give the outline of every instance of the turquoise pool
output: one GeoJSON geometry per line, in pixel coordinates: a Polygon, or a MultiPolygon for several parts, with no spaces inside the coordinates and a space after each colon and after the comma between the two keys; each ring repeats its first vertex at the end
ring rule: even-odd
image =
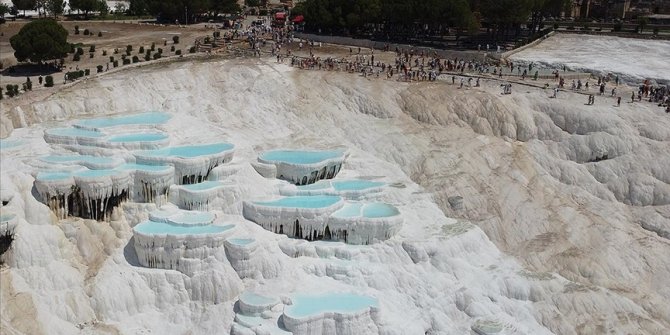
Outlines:
{"type": "Polygon", "coordinates": [[[156,172],[160,171],[164,171],[170,169],[170,166],[162,165],[148,165],[142,164],[128,163],[120,166],[119,169],[126,170],[154,171],[156,172]]]}
{"type": "Polygon", "coordinates": [[[306,208],[322,208],[331,206],[342,200],[340,196],[293,196],[291,197],[285,197],[277,200],[266,202],[254,202],[254,204],[263,206],[274,207],[306,208]]]}
{"type": "Polygon", "coordinates": [[[169,137],[165,134],[157,133],[133,133],[131,134],[127,134],[115,135],[108,138],[108,141],[112,143],[140,142],[148,142],[159,141],[167,139],[169,137]]]}
{"type": "Polygon", "coordinates": [[[369,218],[377,218],[394,216],[400,214],[398,210],[394,206],[382,203],[371,203],[363,206],[362,216],[369,218]]]}
{"type": "Polygon", "coordinates": [[[118,170],[105,169],[100,169],[102,170],[88,170],[78,171],[74,173],[75,178],[76,177],[91,178],[106,177],[116,175],[120,173],[118,170]]]}
{"type": "Polygon", "coordinates": [[[329,159],[343,156],[342,152],[334,151],[312,151],[290,150],[278,150],[276,151],[268,151],[261,154],[260,157],[262,160],[274,162],[281,162],[293,164],[314,164],[329,159]]]}
{"type": "Polygon", "coordinates": [[[164,222],[146,221],[137,225],[134,229],[136,232],[150,235],[151,234],[185,235],[189,234],[193,235],[204,234],[210,234],[221,233],[233,228],[233,225],[222,226],[208,225],[178,225],[164,222]]]}
{"type": "Polygon", "coordinates": [[[278,299],[274,298],[267,297],[250,292],[247,291],[242,294],[239,299],[248,305],[263,306],[274,304],[278,303],[278,299]]]}
{"type": "Polygon", "coordinates": [[[171,157],[169,156],[184,158],[190,158],[208,155],[215,154],[230,150],[234,148],[234,144],[222,143],[207,144],[199,145],[179,146],[141,152],[140,155],[152,157],[171,157]]]}
{"type": "Polygon", "coordinates": [[[342,180],[340,181],[332,181],[332,185],[335,190],[340,191],[354,191],[363,190],[371,188],[375,188],[380,187],[385,185],[385,183],[366,180],[342,180]]]}
{"type": "Polygon", "coordinates": [[[173,224],[184,225],[207,225],[212,223],[215,218],[214,214],[207,212],[187,211],[183,211],[178,214],[167,218],[168,222],[173,224]]]}
{"type": "Polygon", "coordinates": [[[99,165],[113,165],[120,161],[111,157],[107,157],[84,155],[63,155],[59,156],[53,155],[51,156],[45,156],[40,158],[40,160],[51,163],[71,163],[75,164],[80,163],[89,163],[99,165]]]}
{"type": "Polygon", "coordinates": [[[219,181],[206,181],[201,183],[186,185],[182,185],[181,187],[187,190],[194,191],[199,191],[206,190],[218,187],[223,185],[223,183],[219,181]]]}
{"type": "Polygon", "coordinates": [[[39,172],[36,177],[37,180],[46,181],[50,181],[61,180],[66,179],[71,177],[72,175],[71,173],[63,172],[39,172]]]}
{"type": "Polygon", "coordinates": [[[149,125],[166,123],[171,117],[169,114],[161,112],[148,112],[139,114],[125,116],[101,118],[90,119],[82,120],[75,122],[76,126],[87,128],[103,128],[127,125],[149,125]]]}
{"type": "Polygon", "coordinates": [[[10,214],[1,214],[0,217],[0,222],[5,223],[3,222],[7,222],[13,219],[16,215],[14,214],[8,213],[10,214]]]}
{"type": "Polygon", "coordinates": [[[21,145],[23,143],[17,140],[12,140],[0,139],[0,150],[5,149],[13,148],[21,145]]]}
{"type": "Polygon", "coordinates": [[[55,128],[46,130],[46,133],[50,135],[69,137],[78,137],[95,138],[99,138],[104,136],[104,134],[100,132],[92,130],[77,128],[55,128]]]}
{"type": "Polygon", "coordinates": [[[286,307],[283,314],[293,318],[302,318],[310,316],[317,315],[327,312],[342,313],[342,314],[358,312],[364,310],[369,307],[378,307],[377,299],[371,297],[347,293],[333,294],[314,296],[299,295],[292,298],[293,304],[286,307]]]}
{"type": "Polygon", "coordinates": [[[256,240],[252,238],[234,238],[232,239],[228,239],[228,243],[229,242],[234,245],[244,246],[252,243],[256,240]]]}
{"type": "Polygon", "coordinates": [[[333,213],[333,217],[346,218],[358,217],[361,216],[367,218],[379,218],[395,216],[401,214],[394,206],[383,203],[346,203],[341,209],[333,213]]]}

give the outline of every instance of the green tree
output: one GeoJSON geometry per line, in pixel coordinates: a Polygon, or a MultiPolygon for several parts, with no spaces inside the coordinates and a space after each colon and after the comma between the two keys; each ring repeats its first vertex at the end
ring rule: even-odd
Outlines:
{"type": "Polygon", "coordinates": [[[46,8],[45,6],[46,11],[53,15],[55,19],[56,18],[58,14],[59,15],[63,14],[64,10],[65,4],[64,0],[48,0],[45,4],[46,8]]]}
{"type": "Polygon", "coordinates": [[[23,10],[25,16],[25,11],[27,10],[31,10],[35,9],[37,4],[36,0],[12,0],[12,3],[16,9],[21,10],[23,10]]]}
{"type": "Polygon", "coordinates": [[[89,13],[97,11],[101,11],[101,9],[107,8],[105,0],[70,0],[70,7],[71,9],[80,11],[84,13],[84,18],[88,18],[89,13]]]}
{"type": "Polygon", "coordinates": [[[3,17],[3,19],[5,15],[10,12],[10,7],[7,5],[3,3],[0,3],[0,17],[3,17]]]}
{"type": "Polygon", "coordinates": [[[54,20],[50,19],[40,19],[29,23],[23,26],[19,33],[10,38],[10,44],[15,51],[14,55],[19,62],[28,61],[40,63],[46,60],[58,59],[65,57],[70,49],[67,39],[68,34],[66,30],[54,20]]]}

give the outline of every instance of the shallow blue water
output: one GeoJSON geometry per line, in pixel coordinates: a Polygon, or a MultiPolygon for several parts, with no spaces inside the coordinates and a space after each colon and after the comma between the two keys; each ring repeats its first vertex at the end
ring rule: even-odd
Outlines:
{"type": "Polygon", "coordinates": [[[74,163],[83,162],[95,164],[100,165],[112,165],[118,161],[111,157],[107,157],[84,155],[61,155],[59,156],[54,155],[48,156],[40,157],[40,160],[47,162],[54,163],[74,163]]]}
{"type": "Polygon", "coordinates": [[[0,217],[0,222],[7,222],[14,218],[17,215],[10,213],[6,214],[1,214],[0,217]]]}
{"type": "Polygon", "coordinates": [[[234,238],[232,239],[228,239],[228,240],[231,244],[238,245],[242,246],[251,244],[252,243],[256,240],[252,238],[234,238]]]}
{"type": "Polygon", "coordinates": [[[221,186],[223,183],[219,181],[205,181],[200,183],[187,185],[182,185],[181,187],[188,190],[195,191],[207,190],[221,186]]]}
{"type": "Polygon", "coordinates": [[[142,164],[128,163],[120,166],[119,169],[126,170],[131,170],[152,171],[163,171],[167,170],[171,167],[170,166],[162,165],[148,165],[142,164]]]}
{"type": "Polygon", "coordinates": [[[362,203],[346,203],[342,208],[332,214],[335,217],[346,218],[353,217],[357,217],[361,215],[361,209],[363,205],[362,203]]]}
{"type": "Polygon", "coordinates": [[[124,134],[112,136],[108,138],[108,141],[114,143],[137,142],[150,142],[163,140],[169,137],[165,134],[157,133],[134,133],[130,134],[124,134]]]}
{"type": "Polygon", "coordinates": [[[278,302],[278,299],[262,296],[248,291],[242,294],[239,299],[245,303],[249,305],[261,306],[268,305],[273,303],[278,302]]]}
{"type": "Polygon", "coordinates": [[[347,293],[333,293],[335,294],[309,296],[303,295],[299,295],[292,298],[293,304],[286,307],[283,313],[294,318],[301,318],[309,316],[316,315],[326,312],[351,313],[360,311],[372,306],[374,307],[378,306],[377,298],[347,293]]]}
{"type": "Polygon", "coordinates": [[[263,206],[276,207],[306,208],[322,208],[331,206],[341,200],[341,197],[337,196],[294,196],[290,197],[287,197],[272,201],[266,202],[255,202],[255,204],[263,206]]]}
{"type": "Polygon", "coordinates": [[[13,148],[18,146],[22,144],[23,143],[17,140],[12,140],[0,139],[0,150],[5,149],[13,148]]]}
{"type": "Polygon", "coordinates": [[[78,171],[74,173],[74,176],[79,177],[91,178],[104,177],[115,175],[117,175],[121,172],[119,170],[107,169],[102,169],[100,170],[88,170],[78,171]]]}
{"type": "Polygon", "coordinates": [[[171,156],[185,158],[189,158],[220,153],[235,148],[231,143],[219,143],[198,145],[180,146],[141,152],[140,155],[155,157],[167,157],[171,156]]]}
{"type": "Polygon", "coordinates": [[[190,211],[184,211],[172,217],[168,217],[168,221],[171,223],[181,225],[207,225],[212,223],[215,218],[214,214],[208,212],[190,211]]]}
{"type": "Polygon", "coordinates": [[[340,181],[332,181],[332,185],[335,190],[340,191],[353,191],[379,187],[385,185],[385,183],[366,180],[344,180],[340,181]]]}
{"type": "Polygon", "coordinates": [[[275,151],[268,151],[261,154],[260,158],[267,161],[282,162],[293,164],[311,164],[320,162],[325,160],[342,156],[342,152],[332,151],[312,151],[290,150],[277,150],[275,151]]]}
{"type": "Polygon", "coordinates": [[[105,136],[103,133],[97,131],[85,129],[77,128],[56,128],[52,129],[45,130],[47,134],[70,137],[80,137],[97,138],[105,136]]]}
{"type": "Polygon", "coordinates": [[[320,190],[327,189],[331,187],[331,181],[329,180],[320,180],[313,184],[304,185],[300,185],[296,187],[301,191],[314,190],[320,190]]]}
{"type": "Polygon", "coordinates": [[[51,181],[58,180],[66,179],[72,176],[72,174],[71,173],[63,172],[39,172],[36,177],[37,180],[47,181],[51,181]]]}
{"type": "Polygon", "coordinates": [[[161,112],[149,112],[138,114],[125,116],[89,119],[82,120],[75,122],[76,126],[90,128],[102,128],[126,125],[143,125],[162,124],[168,121],[171,117],[169,114],[161,112]]]}
{"type": "Polygon", "coordinates": [[[374,218],[387,217],[394,216],[400,214],[398,210],[394,206],[382,203],[371,203],[363,206],[363,210],[362,215],[368,218],[374,218]]]}
{"type": "Polygon", "coordinates": [[[233,228],[233,225],[222,226],[208,225],[179,225],[161,222],[149,221],[144,221],[133,228],[138,232],[145,234],[159,234],[182,235],[191,234],[195,235],[200,234],[205,234],[220,233],[233,228]]]}
{"type": "Polygon", "coordinates": [[[394,216],[400,214],[398,210],[394,206],[383,203],[347,203],[340,209],[332,214],[334,217],[347,218],[362,216],[368,218],[377,218],[394,216]]]}

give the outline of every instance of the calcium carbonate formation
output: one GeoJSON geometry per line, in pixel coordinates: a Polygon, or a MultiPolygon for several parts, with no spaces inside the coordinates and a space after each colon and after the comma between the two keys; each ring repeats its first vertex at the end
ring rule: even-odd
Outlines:
{"type": "Polygon", "coordinates": [[[135,153],[136,162],[140,164],[157,165],[170,165],[175,167],[175,182],[178,184],[193,184],[202,182],[208,179],[210,172],[219,165],[227,163],[232,160],[234,151],[234,145],[227,143],[214,143],[210,144],[205,144],[171,147],[155,150],[139,152],[135,153]]]}
{"type": "Polygon", "coordinates": [[[322,240],[342,241],[351,244],[369,244],[391,238],[400,228],[403,221],[399,211],[392,205],[381,203],[348,203],[338,196],[294,196],[271,201],[244,201],[243,206],[243,214],[245,218],[260,225],[265,229],[278,234],[284,234],[290,237],[301,238],[311,241],[322,240]]]}
{"type": "Polygon", "coordinates": [[[197,184],[179,185],[173,186],[173,191],[171,192],[174,196],[174,201],[180,208],[188,210],[195,210],[206,211],[210,209],[210,205],[216,198],[220,197],[220,192],[223,192],[225,185],[222,181],[205,181],[197,184]]]}
{"type": "Polygon", "coordinates": [[[265,152],[259,155],[258,160],[259,164],[253,166],[262,175],[268,177],[274,174],[277,178],[288,181],[296,185],[304,185],[311,184],[323,179],[333,179],[339,172],[345,159],[345,152],[335,151],[295,150],[276,150],[265,152]],[[268,165],[275,167],[274,172],[268,165]]]}
{"type": "MultiPolygon", "coordinates": [[[[121,202],[128,200],[139,202],[152,202],[161,204],[165,202],[169,186],[173,184],[174,168],[169,166],[159,166],[135,164],[122,164],[114,168],[92,169],[86,169],[78,165],[70,166],[68,170],[39,172],[35,180],[35,187],[41,198],[59,218],[65,218],[69,216],[75,216],[89,219],[102,220],[106,219],[121,202]]],[[[83,160],[88,161],[88,166],[107,167],[105,157],[79,156],[69,156],[67,161],[77,163],[83,160]]]]}
{"type": "Polygon", "coordinates": [[[320,334],[333,335],[360,334],[373,334],[378,332],[379,314],[378,300],[368,296],[349,293],[333,293],[318,295],[295,294],[281,299],[271,295],[245,291],[240,296],[238,302],[239,309],[236,314],[231,332],[232,335],[263,334],[300,335],[320,334]]]}
{"type": "Polygon", "coordinates": [[[190,275],[202,269],[202,261],[221,251],[225,240],[234,227],[233,225],[215,221],[215,216],[207,212],[184,211],[169,207],[165,209],[152,212],[149,219],[133,227],[134,246],[140,264],[145,267],[177,270],[190,275]]]}

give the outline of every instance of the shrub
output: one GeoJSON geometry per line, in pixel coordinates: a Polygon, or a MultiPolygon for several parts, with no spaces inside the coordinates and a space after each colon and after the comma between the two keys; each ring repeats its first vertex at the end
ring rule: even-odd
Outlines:
{"type": "Polygon", "coordinates": [[[131,51],[126,50],[126,54],[124,55],[130,56],[131,55],[131,51]]]}
{"type": "Polygon", "coordinates": [[[155,53],[153,57],[155,60],[161,58],[161,54],[159,53],[155,53]]]}
{"type": "Polygon", "coordinates": [[[139,51],[140,54],[144,53],[145,51],[143,46],[140,46],[139,51]]]}
{"type": "Polygon", "coordinates": [[[84,53],[84,51],[82,47],[78,47],[77,50],[76,54],[77,53],[79,55],[83,55],[84,53]]]}
{"type": "Polygon", "coordinates": [[[168,45],[167,44],[167,40],[164,40],[164,46],[168,45]]]}
{"type": "Polygon", "coordinates": [[[127,58],[126,58],[124,59],[123,60],[123,65],[127,65],[131,63],[131,60],[127,58]]]}
{"type": "Polygon", "coordinates": [[[75,80],[80,78],[84,76],[85,74],[86,73],[82,70],[80,70],[76,71],[66,72],[65,77],[69,80],[75,80]]]}
{"type": "Polygon", "coordinates": [[[3,95],[2,88],[0,88],[0,100],[4,99],[3,98],[3,95]]]}
{"type": "Polygon", "coordinates": [[[653,35],[658,35],[659,33],[659,28],[655,27],[657,28],[653,28],[653,35]]]}
{"type": "Polygon", "coordinates": [[[99,73],[103,72],[103,65],[97,65],[96,70],[97,68],[97,73],[99,73]]]}
{"type": "Polygon", "coordinates": [[[162,48],[158,48],[157,52],[160,54],[162,54],[163,50],[162,48]]]}
{"type": "Polygon", "coordinates": [[[174,44],[178,44],[179,42],[179,36],[176,36],[176,35],[172,37],[172,39],[174,44]]]}
{"type": "Polygon", "coordinates": [[[623,26],[623,24],[621,23],[615,23],[613,27],[613,31],[618,32],[622,30],[623,26]]]}
{"type": "Polygon", "coordinates": [[[146,53],[144,57],[145,62],[146,61],[150,61],[151,59],[151,55],[148,53],[146,53]]]}
{"type": "Polygon", "coordinates": [[[209,44],[211,41],[210,37],[208,36],[206,36],[204,40],[204,44],[209,44]]]}
{"type": "Polygon", "coordinates": [[[194,53],[196,52],[196,48],[195,46],[191,46],[189,49],[189,53],[194,53]]]}
{"type": "Polygon", "coordinates": [[[73,61],[80,61],[80,56],[77,52],[73,57],[73,61]]]}
{"type": "Polygon", "coordinates": [[[119,53],[118,48],[115,48],[114,50],[114,54],[118,54],[119,53]]]}
{"type": "Polygon", "coordinates": [[[94,58],[94,53],[90,53],[89,55],[91,56],[88,58],[94,58]]]}
{"type": "Polygon", "coordinates": [[[87,29],[85,29],[83,33],[83,34],[87,36],[90,35],[90,31],[87,29]]]}
{"type": "Polygon", "coordinates": [[[171,52],[174,52],[175,51],[175,47],[173,44],[170,49],[171,52]]]}
{"type": "Polygon", "coordinates": [[[10,97],[10,98],[14,96],[13,85],[9,84],[6,85],[7,96],[10,97]]]}
{"type": "Polygon", "coordinates": [[[84,75],[86,76],[90,75],[90,69],[85,69],[84,72],[85,70],[84,75]]]}
{"type": "Polygon", "coordinates": [[[54,85],[53,77],[51,75],[47,75],[45,78],[45,87],[53,87],[54,85]]]}
{"type": "Polygon", "coordinates": [[[107,56],[107,50],[103,50],[103,56],[107,56]]]}
{"type": "Polygon", "coordinates": [[[139,57],[135,55],[135,56],[132,57],[132,63],[138,63],[139,61],[139,57]]]}
{"type": "Polygon", "coordinates": [[[115,68],[118,67],[118,60],[115,60],[113,63],[113,67],[115,68]]]}
{"type": "Polygon", "coordinates": [[[574,25],[570,25],[565,29],[570,30],[575,30],[575,29],[574,25]]]}
{"type": "Polygon", "coordinates": [[[114,62],[115,58],[112,56],[109,57],[109,62],[114,62]]]}
{"type": "Polygon", "coordinates": [[[95,45],[91,45],[89,49],[89,52],[95,52],[96,50],[95,45]]]}
{"type": "Polygon", "coordinates": [[[74,30],[74,34],[77,35],[80,33],[79,28],[79,26],[77,25],[75,25],[74,30]]]}
{"type": "Polygon", "coordinates": [[[98,37],[102,37],[103,36],[101,31],[100,33],[99,31],[98,36],[98,37]]]}
{"type": "Polygon", "coordinates": [[[129,52],[131,52],[133,48],[132,49],[132,45],[127,45],[126,47],[126,51],[129,52]]]}
{"type": "Polygon", "coordinates": [[[155,51],[155,43],[152,43],[151,46],[150,50],[153,51],[155,51]]]}
{"type": "Polygon", "coordinates": [[[175,55],[181,55],[182,53],[181,49],[179,49],[175,51],[175,55]]]}
{"type": "Polygon", "coordinates": [[[213,36],[217,38],[221,37],[220,36],[220,31],[215,31],[214,33],[213,31],[213,36]]]}
{"type": "Polygon", "coordinates": [[[554,23],[553,26],[554,30],[557,30],[559,28],[559,24],[558,23],[554,23]]]}

